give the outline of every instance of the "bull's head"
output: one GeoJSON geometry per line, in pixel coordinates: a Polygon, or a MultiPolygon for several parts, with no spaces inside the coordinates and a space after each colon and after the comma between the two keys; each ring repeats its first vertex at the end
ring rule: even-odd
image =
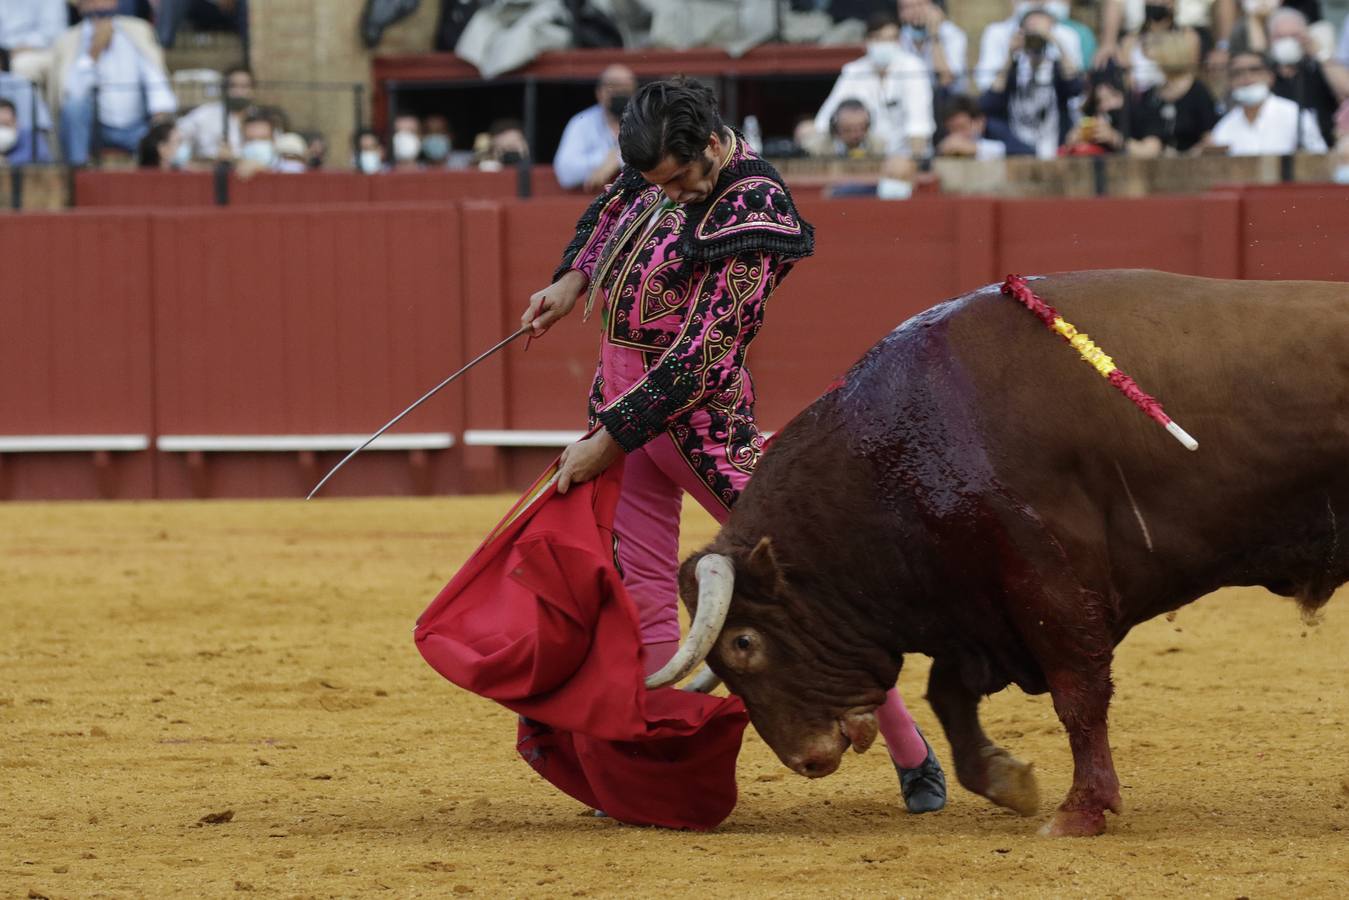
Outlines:
{"type": "Polygon", "coordinates": [[[820,604],[812,603],[808,586],[794,584],[777,561],[769,538],[764,538],[751,550],[722,554],[706,552],[687,559],[681,569],[680,592],[694,616],[688,637],[670,663],[647,680],[648,688],[678,682],[703,660],[744,702],[757,731],[788,767],[807,777],[821,777],[835,771],[850,744],[856,752],[864,752],[876,738],[876,711],[893,679],[893,661],[877,664],[876,653],[860,651],[820,617],[820,604]],[[891,668],[889,686],[877,670],[891,668]]]}

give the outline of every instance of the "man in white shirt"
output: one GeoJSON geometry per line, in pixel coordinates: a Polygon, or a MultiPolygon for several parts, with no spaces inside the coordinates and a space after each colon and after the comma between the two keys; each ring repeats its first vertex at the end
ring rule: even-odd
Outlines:
{"type": "Polygon", "coordinates": [[[51,47],[67,26],[66,0],[0,0],[0,47],[10,52],[10,72],[38,84],[44,83],[52,63],[51,47]]]}
{"type": "Polygon", "coordinates": [[[595,92],[597,103],[572,116],[565,127],[553,163],[555,174],[560,185],[567,189],[582,188],[591,194],[612,181],[621,168],[617,138],[619,123],[624,107],[637,88],[636,76],[626,66],[615,64],[603,70],[595,92]]]}
{"type": "Polygon", "coordinates": [[[866,56],[845,65],[831,92],[815,117],[815,127],[820,134],[831,134],[831,120],[835,111],[844,100],[854,98],[862,103],[870,114],[871,134],[880,140],[888,154],[917,157],[926,157],[934,131],[932,75],[920,58],[902,49],[899,43],[900,29],[897,17],[879,12],[868,24],[866,56]]]}
{"type": "Polygon", "coordinates": [[[1007,64],[1010,54],[1013,37],[1021,30],[1021,24],[1026,14],[1036,10],[1044,10],[1056,19],[1050,34],[1066,65],[1073,70],[1080,71],[1084,68],[1081,39],[1073,28],[1065,24],[1067,3],[1016,1],[1008,3],[1012,13],[1007,19],[987,25],[981,36],[979,59],[974,72],[974,79],[979,92],[987,91],[1007,64]]]}
{"type": "Polygon", "coordinates": [[[935,78],[936,90],[954,95],[966,92],[967,37],[964,31],[947,17],[944,9],[932,0],[898,0],[898,11],[901,27],[899,42],[902,48],[920,58],[935,78]]]}
{"type": "Polygon", "coordinates": [[[139,20],[115,15],[116,0],[80,0],[79,8],[85,20],[71,29],[78,49],[68,70],[63,73],[61,81],[61,138],[67,164],[78,166],[87,164],[96,127],[100,144],[134,152],[148,130],[151,117],[175,113],[178,106],[161,60],[151,56],[142,45],[144,40],[133,38],[128,29],[150,27],[139,20]]]}
{"type": "Polygon", "coordinates": [[[1211,131],[1209,142],[1212,146],[1226,148],[1228,155],[1288,155],[1299,150],[1299,125],[1301,129],[1301,150],[1313,153],[1325,153],[1327,149],[1314,113],[1303,109],[1300,123],[1297,103],[1271,94],[1274,74],[1267,60],[1258,53],[1247,51],[1233,55],[1228,72],[1231,86],[1232,108],[1211,131]]]}
{"type": "Polygon", "coordinates": [[[193,160],[237,159],[243,145],[242,124],[248,111],[254,104],[255,79],[248,67],[240,65],[227,69],[224,76],[225,88],[224,101],[216,100],[201,104],[179,120],[178,127],[183,139],[190,146],[193,160]]]}

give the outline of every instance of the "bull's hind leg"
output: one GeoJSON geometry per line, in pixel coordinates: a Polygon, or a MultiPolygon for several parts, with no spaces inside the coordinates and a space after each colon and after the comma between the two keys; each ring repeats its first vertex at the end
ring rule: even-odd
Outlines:
{"type": "Polygon", "coordinates": [[[963,681],[956,661],[938,658],[934,661],[929,677],[928,700],[939,719],[951,745],[957,777],[963,787],[1025,817],[1037,814],[1039,807],[1039,792],[1032,765],[1020,761],[990,740],[983,730],[978,715],[979,694],[969,689],[963,681]]]}
{"type": "Polygon", "coordinates": [[[1088,836],[1105,832],[1105,809],[1121,814],[1123,805],[1108,739],[1107,716],[1112,690],[1110,675],[1110,653],[1109,649],[1088,664],[1046,672],[1055,709],[1067,732],[1074,761],[1073,783],[1066,798],[1042,833],[1054,836],[1088,836]]]}

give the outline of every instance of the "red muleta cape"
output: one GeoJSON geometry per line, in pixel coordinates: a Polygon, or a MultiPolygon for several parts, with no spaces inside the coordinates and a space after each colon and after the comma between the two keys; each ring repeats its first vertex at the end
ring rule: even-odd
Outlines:
{"type": "Polygon", "coordinates": [[[516,748],[540,775],[574,798],[626,823],[701,830],[713,828],[727,817],[736,803],[735,765],[748,715],[737,697],[718,698],[666,688],[646,691],[637,613],[614,566],[612,525],[621,485],[621,464],[559,496],[549,479],[556,463],[508,514],[418,620],[414,638],[426,662],[455,684],[498,702],[522,716],[516,748]]]}

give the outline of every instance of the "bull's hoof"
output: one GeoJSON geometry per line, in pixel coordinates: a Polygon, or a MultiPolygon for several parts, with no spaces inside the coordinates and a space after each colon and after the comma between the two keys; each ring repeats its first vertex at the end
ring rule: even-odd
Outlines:
{"type": "Polygon", "coordinates": [[[1038,813],[1040,801],[1038,785],[1033,769],[1033,764],[1021,762],[1001,748],[993,747],[985,751],[988,787],[984,795],[991,801],[1024,816],[1032,816],[1038,813]]]}
{"type": "Polygon", "coordinates": [[[1061,809],[1056,812],[1055,816],[1040,829],[1040,835],[1050,837],[1090,837],[1105,833],[1106,829],[1104,810],[1065,810],[1061,809]]]}

